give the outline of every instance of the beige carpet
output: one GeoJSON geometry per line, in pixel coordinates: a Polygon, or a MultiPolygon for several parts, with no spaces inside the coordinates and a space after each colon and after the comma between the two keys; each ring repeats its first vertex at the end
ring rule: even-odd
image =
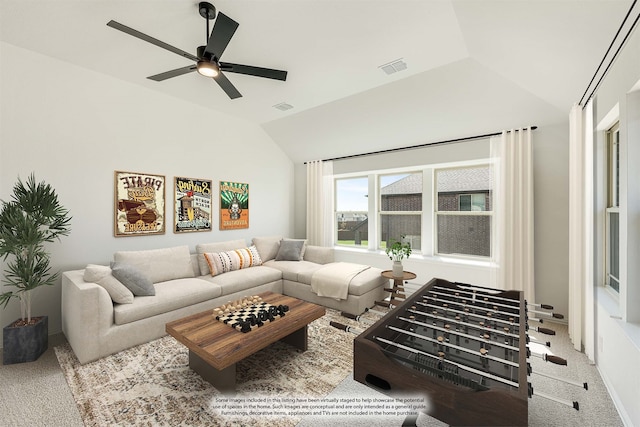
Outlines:
{"type": "MultiPolygon", "coordinates": [[[[81,366],[67,343],[55,348],[56,355],[79,409],[82,418],[86,426],[121,425],[262,425],[295,426],[302,418],[295,416],[265,416],[223,415],[224,396],[188,367],[188,350],[172,337],[168,336],[81,366]]],[[[309,348],[305,353],[283,343],[276,343],[237,364],[237,398],[267,396],[272,403],[274,397],[299,397],[322,398],[334,389],[352,371],[352,345],[353,335],[339,332],[328,323],[334,319],[344,322],[337,312],[327,309],[327,315],[309,324],[309,348]]]]}

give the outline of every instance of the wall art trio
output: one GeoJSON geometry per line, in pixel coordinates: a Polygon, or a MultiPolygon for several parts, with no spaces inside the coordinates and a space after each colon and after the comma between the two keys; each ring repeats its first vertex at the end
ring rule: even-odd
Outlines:
{"type": "MultiPolygon", "coordinates": [[[[114,188],[115,196],[114,233],[115,237],[165,234],[166,226],[166,180],[164,175],[160,175],[132,172],[116,171],[114,188]]],[[[178,233],[212,231],[213,196],[214,190],[212,180],[183,177],[174,177],[173,188],[174,199],[173,208],[173,232],[178,233]]],[[[249,184],[220,180],[219,187],[220,202],[219,225],[220,230],[249,228],[249,184]]]]}

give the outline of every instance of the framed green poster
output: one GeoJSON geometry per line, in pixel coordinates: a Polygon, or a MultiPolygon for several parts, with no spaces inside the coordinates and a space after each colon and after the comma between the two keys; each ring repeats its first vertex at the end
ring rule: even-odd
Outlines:
{"type": "Polygon", "coordinates": [[[249,184],[221,181],[220,184],[220,230],[243,229],[249,227],[249,184]]]}

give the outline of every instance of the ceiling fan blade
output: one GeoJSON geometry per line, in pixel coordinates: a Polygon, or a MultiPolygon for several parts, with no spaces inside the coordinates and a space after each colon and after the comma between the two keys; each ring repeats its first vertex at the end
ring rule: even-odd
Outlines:
{"type": "Polygon", "coordinates": [[[197,66],[195,64],[165,72],[155,75],[147,77],[148,79],[156,81],[162,81],[174,77],[189,73],[197,70],[197,66]]]}
{"type": "Polygon", "coordinates": [[[172,46],[159,40],[138,31],[129,27],[119,23],[111,19],[107,24],[108,26],[145,41],[172,52],[196,62],[199,61],[197,57],[187,52],[172,46]]]}
{"type": "Polygon", "coordinates": [[[278,70],[266,68],[245,65],[229,63],[220,63],[220,67],[223,71],[249,75],[260,77],[268,78],[277,80],[286,81],[287,75],[287,71],[278,70]]]}
{"type": "Polygon", "coordinates": [[[212,31],[207,44],[205,51],[215,57],[219,60],[239,25],[237,22],[220,12],[219,11],[212,31]]]}
{"type": "Polygon", "coordinates": [[[217,76],[213,78],[224,91],[231,99],[236,99],[242,96],[232,83],[228,80],[224,74],[220,72],[217,76]]]}

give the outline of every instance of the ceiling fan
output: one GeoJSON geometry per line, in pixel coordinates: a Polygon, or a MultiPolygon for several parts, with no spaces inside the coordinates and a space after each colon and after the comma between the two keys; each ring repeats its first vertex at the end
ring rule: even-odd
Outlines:
{"type": "Polygon", "coordinates": [[[194,61],[195,64],[154,75],[146,78],[156,81],[161,81],[195,71],[206,77],[212,77],[230,98],[234,99],[242,96],[232,83],[226,77],[223,72],[228,72],[286,81],[287,71],[230,63],[220,62],[221,57],[239,25],[237,22],[220,12],[216,14],[215,6],[207,2],[199,2],[199,13],[206,21],[207,46],[199,46],[195,56],[191,54],[138,31],[115,21],[111,19],[107,24],[108,26],[194,61]],[[209,20],[215,19],[213,30],[209,34],[209,20]]]}

